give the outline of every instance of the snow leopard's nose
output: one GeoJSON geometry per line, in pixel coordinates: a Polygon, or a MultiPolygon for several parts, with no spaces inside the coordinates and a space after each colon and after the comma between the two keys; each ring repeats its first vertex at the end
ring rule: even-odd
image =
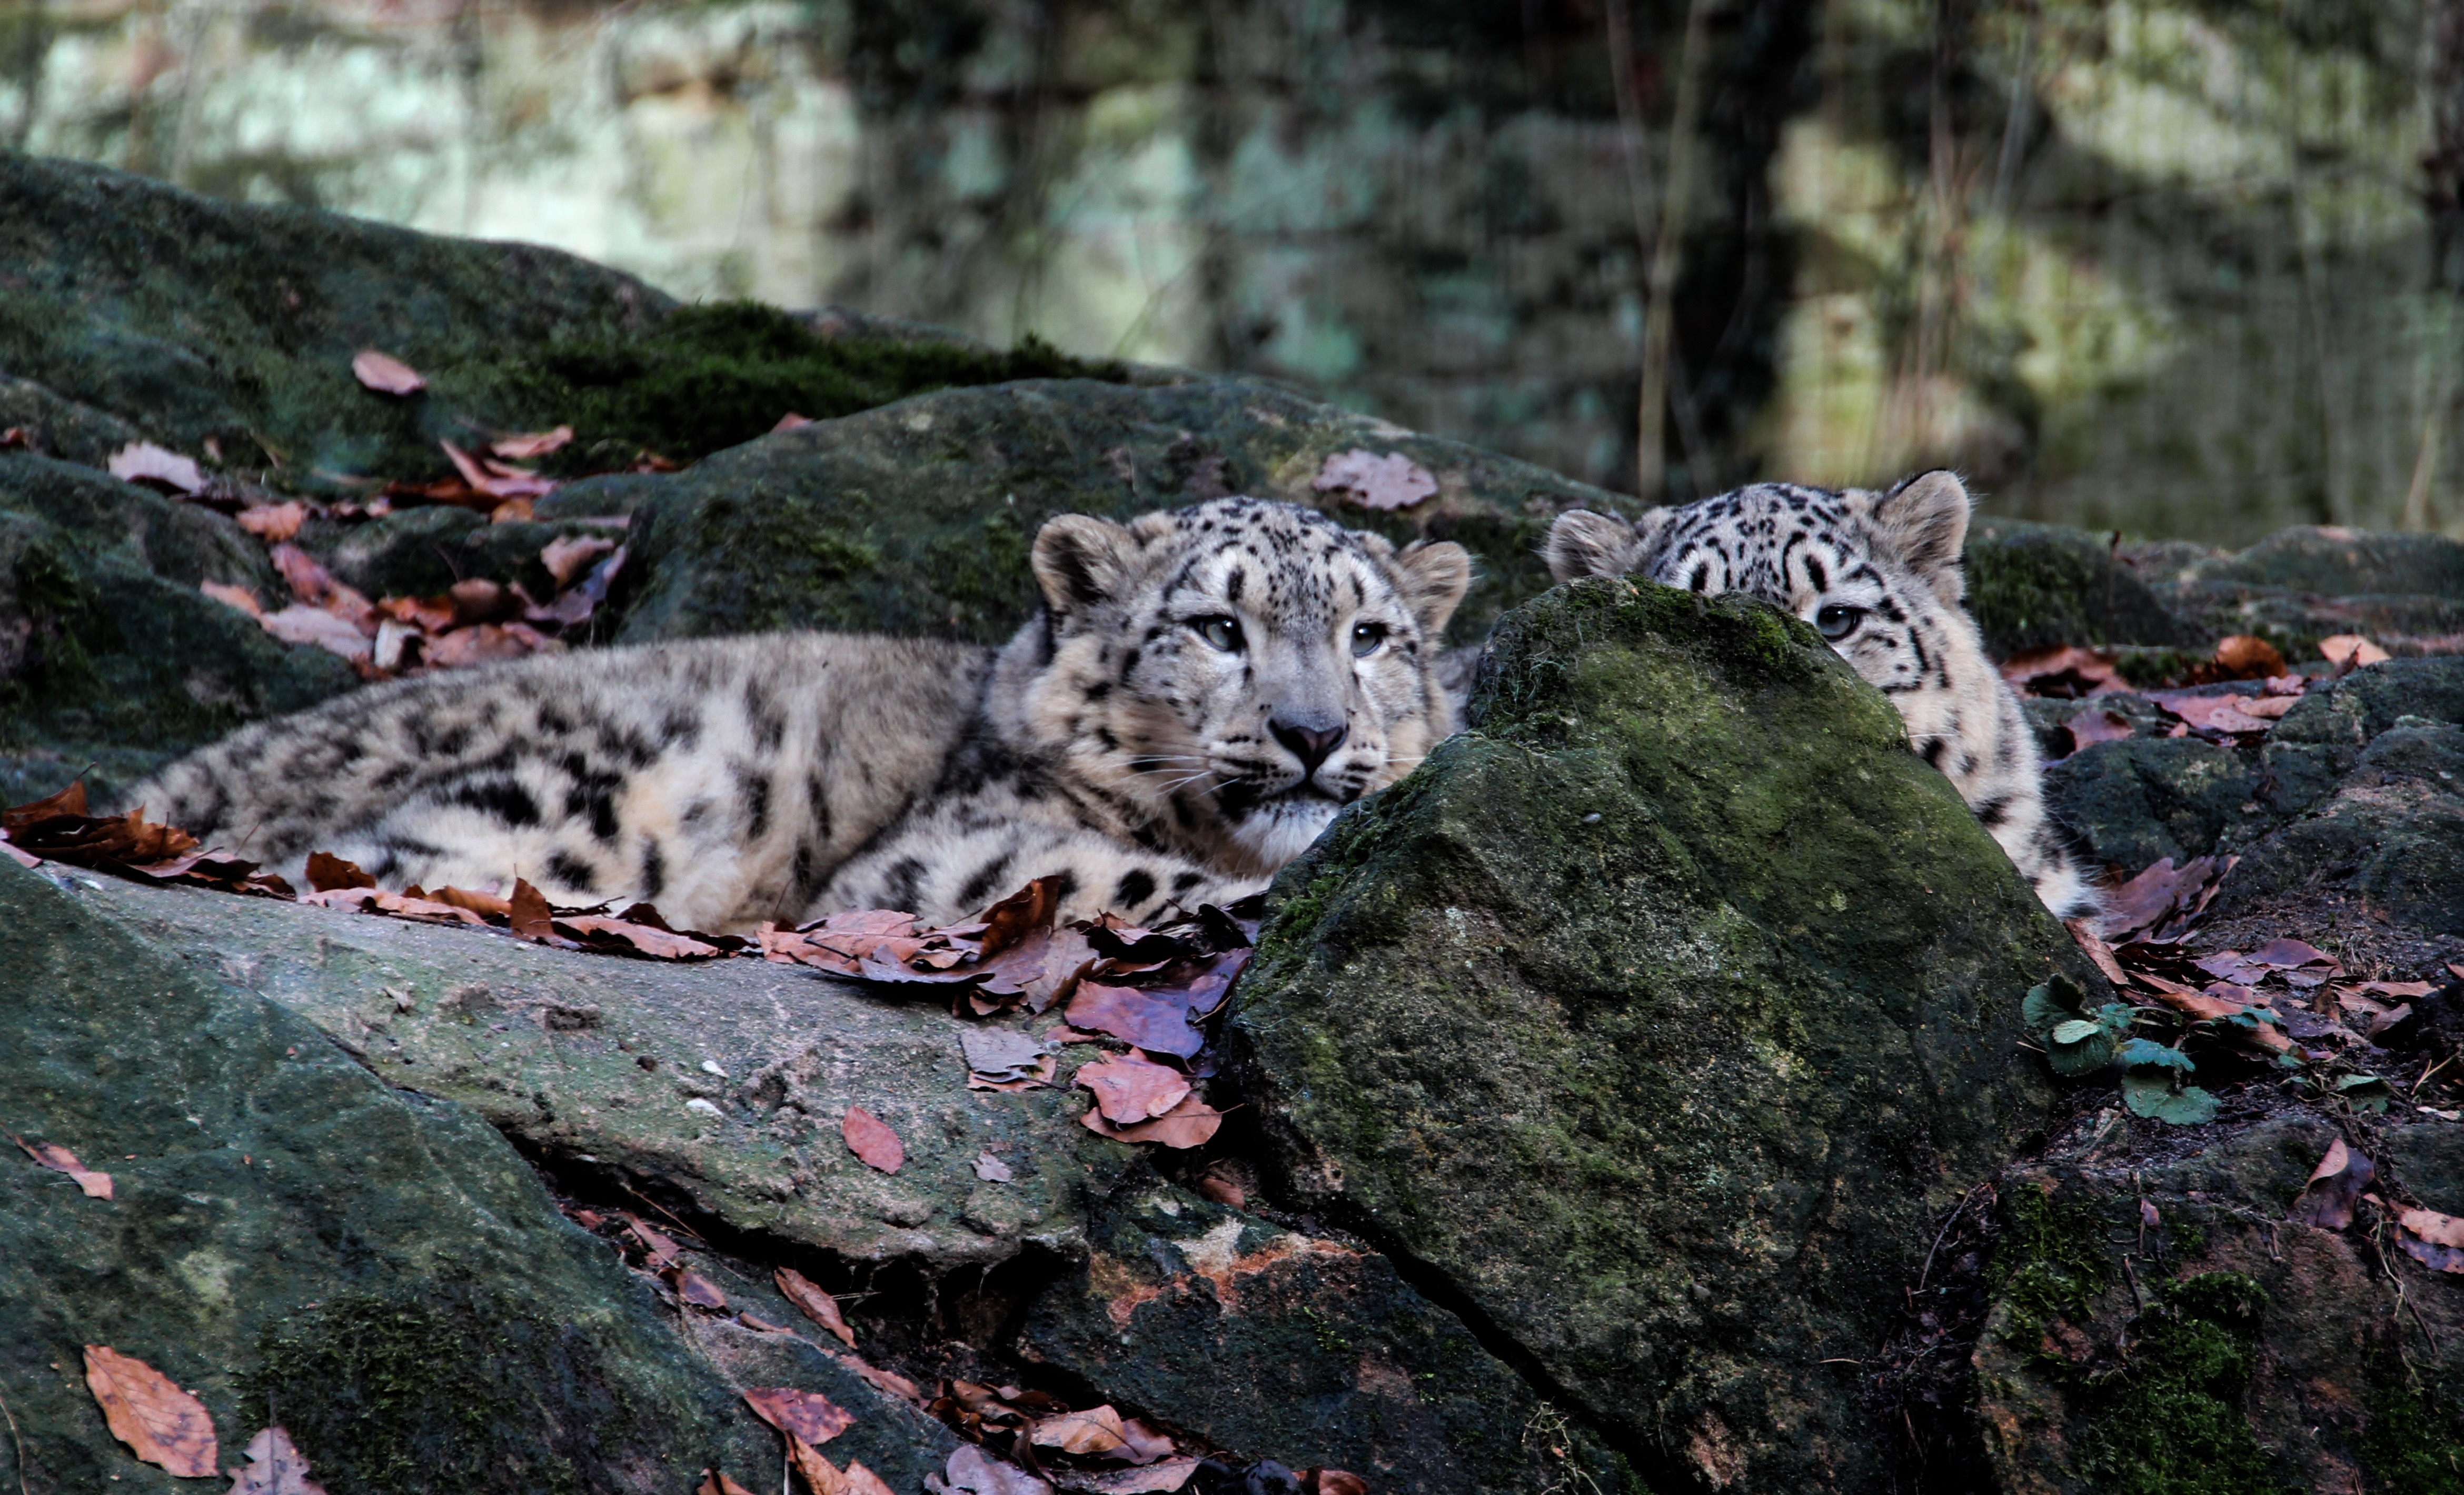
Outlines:
{"type": "Polygon", "coordinates": [[[1274,717],[1268,724],[1275,738],[1302,761],[1306,777],[1312,776],[1328,758],[1348,737],[1348,723],[1331,715],[1274,717]]]}

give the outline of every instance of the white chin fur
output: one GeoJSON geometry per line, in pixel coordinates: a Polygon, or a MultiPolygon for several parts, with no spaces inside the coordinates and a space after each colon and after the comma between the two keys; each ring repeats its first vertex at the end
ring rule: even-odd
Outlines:
{"type": "Polygon", "coordinates": [[[1232,839],[1265,867],[1279,868],[1306,849],[1329,824],[1340,807],[1327,800],[1311,798],[1265,804],[1234,829],[1232,839]]]}

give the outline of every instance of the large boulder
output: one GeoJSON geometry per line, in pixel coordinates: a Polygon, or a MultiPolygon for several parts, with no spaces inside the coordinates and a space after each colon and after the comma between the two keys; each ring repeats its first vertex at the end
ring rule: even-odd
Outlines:
{"type": "Polygon", "coordinates": [[[1454,539],[1476,556],[1475,581],[1448,633],[1455,643],[1477,643],[1501,611],[1551,584],[1538,552],[1553,515],[1571,507],[1631,511],[1631,502],[1507,457],[1401,429],[1261,381],[1226,380],[1138,386],[1086,381],[1045,381],[946,391],[768,436],[649,486],[627,477],[578,482],[539,507],[542,518],[627,512],[632,516],[624,642],[800,627],[1001,641],[1041,605],[1025,558],[1036,529],[1056,513],[1087,513],[1116,518],[1240,492],[1323,507],[1349,525],[1380,531],[1396,540],[1454,539]],[[1422,496],[1393,511],[1354,503],[1340,458],[1356,451],[1420,473],[1422,496]]]}
{"type": "Polygon", "coordinates": [[[1246,1083],[1295,1198],[1449,1282],[1475,1327],[1510,1344],[1656,1481],[1690,1478],[1743,1489],[1883,1489],[1891,1482],[1885,1438],[1860,1408],[1859,1374],[1938,1212],[2012,1159],[2048,1100],[2034,1059],[2018,1048],[2021,994],[2057,970],[2096,978],[1944,780],[1908,753],[1897,713],[1803,625],[1753,602],[1601,579],[1555,590],[1505,618],[1483,671],[1469,731],[1441,746],[1410,780],[1347,813],[1277,884],[1277,906],[1233,1019],[1246,1083]]]}
{"type": "Polygon", "coordinates": [[[80,896],[0,858],[0,1116],[12,1138],[62,1147],[111,1179],[103,1198],[10,1147],[0,1205],[0,1374],[29,1492],[183,1487],[116,1444],[83,1378],[82,1346],[102,1345],[148,1363],[203,1400],[229,1463],[268,1420],[283,1423],[332,1491],[678,1491],[707,1463],[752,1470],[770,1441],[733,1407],[730,1387],[663,1316],[650,1291],[560,1214],[522,1157],[469,1109],[384,1083],[302,1019],[130,932],[80,896]]]}

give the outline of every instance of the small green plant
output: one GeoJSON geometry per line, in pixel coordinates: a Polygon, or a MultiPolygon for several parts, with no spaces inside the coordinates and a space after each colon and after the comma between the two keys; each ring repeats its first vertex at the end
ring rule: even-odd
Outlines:
{"type": "Polygon", "coordinates": [[[2030,989],[2022,1005],[2022,1020],[2042,1043],[2057,1073],[2075,1078],[2100,1071],[2113,1061],[2119,1040],[2130,1030],[2135,1011],[2123,1003],[2106,1003],[2092,1014],[2085,1011],[2085,992],[2065,975],[2056,974],[2047,981],[2030,989]]]}
{"type": "Polygon", "coordinates": [[[2122,1044],[2116,1056],[2123,1067],[2120,1088],[2126,1106],[2135,1114],[2175,1125],[2196,1125],[2214,1120],[2218,1101],[2209,1090],[2182,1083],[2196,1068],[2193,1061],[2179,1049],[2134,1037],[2122,1044]]]}

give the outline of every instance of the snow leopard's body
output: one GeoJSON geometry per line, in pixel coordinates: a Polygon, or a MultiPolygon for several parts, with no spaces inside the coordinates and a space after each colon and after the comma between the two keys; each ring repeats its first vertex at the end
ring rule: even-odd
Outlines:
{"type": "Polygon", "coordinates": [[[962,917],[1039,875],[1064,876],[1066,915],[1112,911],[1135,919],[1256,891],[1348,802],[1396,780],[1453,727],[1433,648],[1468,581],[1467,557],[1455,545],[1393,546],[1296,506],[1233,497],[1120,524],[1070,515],[1045,525],[1033,553],[1047,608],[1002,648],[797,632],[555,655],[378,686],[294,716],[255,725],[172,765],[123,798],[164,822],[297,875],[312,850],[354,861],[386,886],[507,887],[518,875],[560,903],[650,901],[676,925],[726,932],[859,907],[897,908],[937,922],[962,917]]]}
{"type": "Polygon", "coordinates": [[[1651,510],[1636,522],[1576,511],[1558,517],[1549,539],[1546,559],[1559,582],[1582,575],[1636,575],[1699,592],[1745,591],[1812,623],[1842,656],[1899,708],[1916,750],[1946,776],[2050,909],[2062,917],[2081,916],[2095,908],[2095,895],[2062,832],[2045,812],[2035,743],[2015,697],[1995,669],[1965,606],[1961,561],[1970,501],[1954,475],[1939,471],[1910,479],[1883,495],[1760,483],[1689,505],[1651,510]]]}

